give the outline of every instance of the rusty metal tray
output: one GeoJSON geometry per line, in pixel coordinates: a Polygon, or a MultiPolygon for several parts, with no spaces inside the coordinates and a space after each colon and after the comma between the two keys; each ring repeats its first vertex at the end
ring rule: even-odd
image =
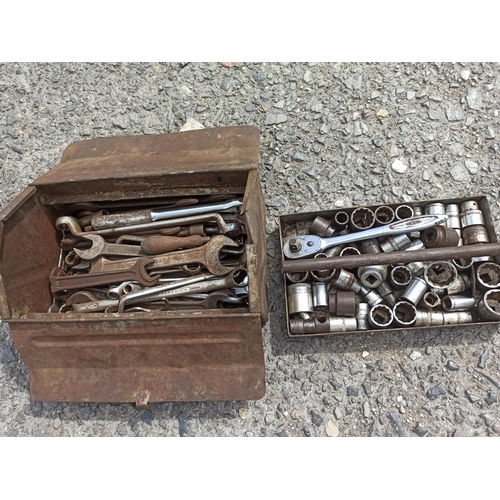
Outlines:
{"type": "MultiPolygon", "coordinates": [[[[326,219],[332,219],[337,212],[344,211],[349,212],[359,207],[344,207],[340,209],[327,210],[289,214],[280,216],[278,221],[279,229],[281,256],[282,263],[287,262],[282,250],[285,237],[297,234],[295,231],[306,232],[315,217],[320,216],[326,219]]],[[[498,243],[498,238],[494,228],[490,207],[486,196],[473,196],[465,198],[454,198],[426,200],[411,202],[406,202],[403,204],[412,207],[422,207],[430,203],[459,204],[468,200],[472,200],[477,201],[481,210],[482,210],[488,235],[491,243],[498,243]]],[[[283,276],[286,318],[288,336],[292,338],[303,337],[314,337],[328,335],[338,335],[362,333],[375,333],[406,330],[405,331],[428,329],[432,329],[455,328],[460,325],[455,324],[434,326],[397,328],[392,326],[388,328],[378,329],[355,330],[343,332],[321,333],[293,334],[290,332],[287,294],[287,279],[283,276]]],[[[390,207],[394,209],[402,204],[400,203],[385,203],[374,205],[364,205],[373,210],[382,205],[390,207]]],[[[494,325],[500,323],[493,321],[482,321],[464,324],[463,326],[494,325]]],[[[500,264],[500,257],[494,257],[495,261],[500,264]]]]}
{"type": "Polygon", "coordinates": [[[232,400],[260,399],[265,393],[265,370],[261,327],[268,318],[265,236],[265,207],[258,172],[260,141],[258,127],[240,126],[149,136],[101,138],[72,144],[64,152],[61,163],[37,179],[0,213],[0,316],[9,323],[14,343],[29,369],[31,393],[34,400],[49,401],[134,402],[139,405],[157,401],[232,400]],[[63,214],[63,204],[85,201],[140,199],[213,194],[218,193],[243,195],[242,211],[248,235],[246,248],[249,279],[249,305],[246,309],[178,312],[109,314],[57,314],[44,312],[50,307],[49,274],[59,257],[59,237],[54,225],[56,218],[63,214]]]}

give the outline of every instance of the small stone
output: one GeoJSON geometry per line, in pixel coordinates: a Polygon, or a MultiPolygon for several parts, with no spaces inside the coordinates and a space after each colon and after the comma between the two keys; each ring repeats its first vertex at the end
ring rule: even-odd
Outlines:
{"type": "Polygon", "coordinates": [[[239,415],[242,420],[246,420],[247,419],[251,416],[251,412],[249,408],[245,408],[243,407],[238,410],[239,415]]]}
{"type": "Polygon", "coordinates": [[[406,172],[408,168],[403,162],[398,159],[396,159],[392,164],[392,168],[395,172],[400,173],[404,173],[406,172]]]}
{"type": "Polygon", "coordinates": [[[406,437],[406,433],[404,429],[397,413],[391,412],[387,414],[389,419],[390,420],[397,432],[400,437],[406,437]]]}
{"type": "Polygon", "coordinates": [[[449,360],[448,361],[446,365],[446,368],[451,371],[458,371],[459,369],[459,365],[454,362],[455,361],[449,360]]]}
{"type": "Polygon", "coordinates": [[[227,78],[224,78],[221,83],[221,89],[225,91],[229,90],[229,89],[232,85],[232,80],[227,78]]]}
{"type": "Polygon", "coordinates": [[[308,427],[304,427],[303,429],[303,433],[305,437],[310,437],[311,435],[311,433],[308,427]]]}
{"type": "Polygon", "coordinates": [[[330,419],[328,419],[325,424],[326,432],[327,436],[332,437],[338,437],[340,433],[339,429],[338,428],[334,422],[330,419]]]}
{"type": "Polygon", "coordinates": [[[421,132],[421,136],[425,143],[426,142],[432,142],[434,139],[434,135],[432,134],[423,132],[422,134],[421,132]]]}
{"type": "Polygon", "coordinates": [[[468,169],[469,173],[473,175],[478,173],[479,169],[479,165],[476,163],[470,160],[465,160],[465,167],[468,169]]]}
{"type": "Polygon", "coordinates": [[[478,367],[482,369],[486,369],[486,365],[490,355],[490,353],[488,349],[486,349],[481,355],[478,363],[478,367]]]}
{"type": "Polygon", "coordinates": [[[399,408],[399,411],[401,414],[405,414],[406,411],[403,405],[402,404],[399,408]]]}
{"type": "Polygon", "coordinates": [[[429,181],[431,177],[430,172],[427,170],[425,170],[422,175],[422,179],[425,181],[429,181]]]}
{"type": "Polygon", "coordinates": [[[342,418],[342,413],[339,407],[336,407],[334,411],[334,415],[337,420],[341,420],[339,419],[342,418]]]}
{"type": "Polygon", "coordinates": [[[300,152],[296,152],[293,156],[292,159],[298,161],[305,161],[306,157],[301,153],[300,152]]]}
{"type": "Polygon", "coordinates": [[[125,436],[127,433],[127,429],[126,424],[122,423],[118,425],[117,430],[118,434],[121,436],[125,436]]]}
{"type": "Polygon", "coordinates": [[[377,147],[381,147],[383,143],[383,141],[381,139],[373,139],[373,144],[377,147]]]}
{"type": "Polygon", "coordinates": [[[385,109],[380,109],[376,111],[376,117],[382,119],[380,118],[385,118],[389,116],[389,112],[385,109]]]}
{"type": "Polygon", "coordinates": [[[427,435],[428,431],[427,427],[423,424],[419,422],[418,422],[416,427],[411,430],[420,437],[423,437],[426,433],[427,435]]]}
{"type": "Polygon", "coordinates": [[[127,128],[127,124],[124,118],[120,117],[119,117],[112,120],[112,123],[114,127],[119,128],[123,130],[127,128]]]}
{"type": "Polygon", "coordinates": [[[460,77],[465,81],[467,81],[469,79],[470,75],[470,70],[466,69],[465,69],[460,72],[460,77]]]}
{"type": "Polygon", "coordinates": [[[24,150],[21,148],[17,146],[13,145],[11,148],[12,150],[18,154],[22,155],[23,153],[24,155],[24,150]]]}
{"type": "Polygon", "coordinates": [[[470,402],[474,404],[480,400],[480,396],[479,398],[478,396],[473,394],[470,390],[466,390],[465,393],[470,402]]]}
{"type": "Polygon", "coordinates": [[[303,410],[295,409],[291,411],[291,415],[290,413],[292,419],[297,420],[303,419],[305,416],[305,414],[303,410]]]}
{"type": "Polygon", "coordinates": [[[494,130],[490,127],[487,127],[484,132],[485,137],[488,139],[493,139],[495,138],[495,134],[494,130]]]}
{"type": "Polygon", "coordinates": [[[447,392],[446,388],[441,384],[439,384],[435,386],[428,390],[426,394],[429,399],[434,399],[447,393],[447,392]]]}
{"type": "Polygon", "coordinates": [[[316,104],[311,105],[311,111],[318,113],[322,111],[323,107],[324,106],[320,103],[316,103],[316,104]]]}
{"type": "Polygon", "coordinates": [[[60,419],[58,417],[54,420],[53,425],[54,429],[58,430],[62,423],[60,419]]]}
{"type": "Polygon", "coordinates": [[[363,415],[366,419],[367,418],[370,416],[371,410],[370,405],[368,401],[365,401],[364,405],[363,406],[363,415]]]}
{"type": "Polygon", "coordinates": [[[358,177],[353,181],[354,185],[355,185],[359,187],[364,188],[364,182],[363,178],[359,177],[358,177]]]}
{"type": "Polygon", "coordinates": [[[179,425],[179,433],[181,437],[182,437],[186,436],[189,432],[191,428],[191,426],[189,420],[185,417],[181,415],[178,419],[179,425]]]}
{"type": "Polygon", "coordinates": [[[406,96],[407,100],[412,100],[414,99],[416,94],[415,91],[407,91],[407,92],[406,96]]]}
{"type": "Polygon", "coordinates": [[[430,119],[435,121],[440,119],[441,118],[441,114],[438,111],[434,110],[429,110],[428,113],[428,115],[430,119]]]}
{"type": "Polygon", "coordinates": [[[376,91],[372,91],[370,97],[370,99],[375,99],[379,97],[380,96],[380,92],[376,91]]]}
{"type": "Polygon", "coordinates": [[[146,424],[151,426],[154,419],[154,416],[151,410],[146,410],[142,413],[141,418],[141,420],[146,423],[146,424]]]}
{"type": "Polygon", "coordinates": [[[294,375],[297,380],[300,380],[305,377],[305,373],[301,370],[295,370],[294,375]]]}
{"type": "Polygon", "coordinates": [[[346,389],[347,396],[358,396],[359,392],[359,389],[353,386],[348,386],[346,389]]]}
{"type": "Polygon", "coordinates": [[[272,106],[275,108],[282,109],[284,106],[284,100],[281,100],[279,101],[272,106]]]}
{"type": "Polygon", "coordinates": [[[318,427],[323,423],[324,419],[317,411],[313,410],[310,411],[311,415],[311,420],[313,424],[317,427],[318,427]]]}
{"type": "Polygon", "coordinates": [[[180,132],[187,131],[196,130],[205,128],[203,125],[193,118],[189,118],[180,130],[180,132]]]}
{"type": "Polygon", "coordinates": [[[500,434],[500,420],[497,420],[492,426],[491,428],[496,434],[500,434]]]}
{"type": "Polygon", "coordinates": [[[492,392],[488,392],[487,399],[486,397],[486,402],[488,405],[492,405],[496,403],[498,403],[498,397],[496,393],[492,392]]]}
{"type": "Polygon", "coordinates": [[[267,413],[265,416],[265,421],[266,425],[269,425],[274,422],[276,418],[274,413],[267,413]]]}
{"type": "Polygon", "coordinates": [[[467,180],[467,172],[462,166],[458,165],[456,165],[450,170],[451,175],[455,181],[460,182],[467,180]]]}
{"type": "Polygon", "coordinates": [[[284,429],[284,430],[278,433],[277,436],[282,437],[291,437],[291,435],[287,429],[284,429]]]}
{"type": "Polygon", "coordinates": [[[416,361],[418,359],[422,357],[422,355],[421,353],[417,351],[413,351],[409,356],[409,357],[412,361],[416,361]]]}
{"type": "Polygon", "coordinates": [[[303,77],[303,78],[306,83],[310,83],[311,81],[311,73],[308,69],[308,71],[306,71],[303,77]]]}
{"type": "Polygon", "coordinates": [[[456,102],[448,102],[446,108],[446,114],[448,121],[460,121],[464,119],[464,114],[462,109],[458,103],[456,102]]]}
{"type": "Polygon", "coordinates": [[[486,414],[481,414],[480,416],[484,421],[487,427],[489,427],[494,423],[497,421],[496,417],[488,413],[484,413],[486,414]]]}
{"type": "Polygon", "coordinates": [[[365,351],[362,352],[362,357],[365,358],[368,356],[369,356],[369,352],[365,351]]]}
{"type": "Polygon", "coordinates": [[[252,112],[256,110],[256,106],[255,105],[251,103],[247,103],[245,106],[245,111],[250,112],[252,112]]]}
{"type": "Polygon", "coordinates": [[[339,199],[340,200],[336,200],[334,204],[336,208],[340,208],[345,206],[345,204],[343,200],[339,199]]]}
{"type": "Polygon", "coordinates": [[[15,360],[16,358],[14,353],[10,347],[4,345],[0,345],[0,363],[7,363],[15,360]]]}
{"type": "Polygon", "coordinates": [[[265,125],[279,124],[287,121],[287,116],[283,114],[279,114],[267,113],[266,116],[265,121],[265,125]]]}
{"type": "Polygon", "coordinates": [[[469,89],[466,99],[468,104],[469,108],[475,110],[481,110],[482,108],[482,96],[480,90],[474,87],[469,89]]]}

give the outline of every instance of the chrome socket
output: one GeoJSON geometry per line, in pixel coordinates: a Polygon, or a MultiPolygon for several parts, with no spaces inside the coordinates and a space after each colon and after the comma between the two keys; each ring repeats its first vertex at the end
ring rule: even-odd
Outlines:
{"type": "Polygon", "coordinates": [[[403,327],[409,327],[413,325],[416,320],[417,310],[414,305],[408,302],[402,301],[396,304],[393,308],[393,314],[395,323],[403,327]]]}
{"type": "Polygon", "coordinates": [[[395,212],[394,210],[396,220],[401,220],[413,217],[414,216],[414,212],[412,208],[410,206],[406,205],[401,205],[397,207],[396,206],[395,212]]]}
{"type": "Polygon", "coordinates": [[[478,225],[483,226],[485,225],[483,214],[481,210],[470,210],[465,212],[460,215],[460,219],[462,228],[466,228],[466,227],[478,225]]]}
{"type": "Polygon", "coordinates": [[[465,270],[471,267],[472,267],[473,263],[472,259],[453,259],[452,261],[455,266],[458,270],[465,270]]]}
{"type": "Polygon", "coordinates": [[[358,330],[365,330],[369,329],[368,316],[370,309],[369,305],[366,303],[359,303],[358,306],[356,315],[357,325],[358,330]]]}
{"type": "Polygon", "coordinates": [[[391,207],[387,206],[380,206],[374,211],[375,217],[375,224],[380,225],[384,225],[392,223],[395,219],[395,215],[394,211],[391,207]]]}
{"type": "Polygon", "coordinates": [[[444,289],[448,288],[458,277],[458,272],[454,265],[448,261],[436,261],[426,265],[424,272],[424,278],[428,285],[433,288],[444,289]]]}
{"type": "Polygon", "coordinates": [[[329,317],[329,333],[337,333],[358,330],[358,323],[356,318],[339,317],[329,317]]]}
{"type": "Polygon", "coordinates": [[[425,230],[422,235],[422,241],[426,248],[432,248],[449,247],[458,246],[460,238],[456,231],[451,228],[439,225],[432,227],[425,230]]]}
{"type": "Polygon", "coordinates": [[[421,207],[419,206],[415,206],[417,207],[413,207],[414,215],[414,216],[418,216],[423,215],[423,211],[421,207]]]}
{"type": "MultiPolygon", "coordinates": [[[[352,245],[348,246],[346,246],[341,250],[340,255],[341,257],[350,255],[353,256],[357,256],[361,255],[361,253],[356,246],[352,245]]],[[[354,269],[354,267],[349,266],[345,266],[345,269],[350,270],[354,269]]]]}
{"type": "Polygon", "coordinates": [[[437,293],[430,291],[425,293],[422,299],[421,303],[423,307],[429,310],[435,309],[441,305],[441,298],[437,293]]]}
{"type": "Polygon", "coordinates": [[[425,206],[425,214],[428,215],[442,215],[446,214],[446,209],[444,204],[440,203],[432,203],[425,206]]]}
{"type": "Polygon", "coordinates": [[[463,311],[467,311],[471,309],[474,305],[476,301],[473,297],[459,296],[448,296],[443,297],[442,302],[443,309],[447,312],[463,311]]]}
{"type": "Polygon", "coordinates": [[[443,313],[436,311],[425,311],[417,310],[414,326],[418,327],[421,326],[435,326],[442,325],[444,322],[443,313]]]}
{"type": "Polygon", "coordinates": [[[391,283],[396,289],[400,289],[408,286],[412,279],[412,275],[411,271],[408,267],[404,265],[400,265],[392,268],[389,274],[389,279],[391,283]]]}
{"type": "Polygon", "coordinates": [[[340,256],[340,254],[345,245],[339,245],[339,246],[328,248],[330,249],[325,250],[324,255],[326,255],[328,257],[335,257],[340,256]]]}
{"type": "MultiPolygon", "coordinates": [[[[312,276],[314,280],[321,282],[326,282],[331,280],[334,274],[334,270],[330,269],[324,269],[326,270],[312,271],[311,272],[311,276],[312,276]]],[[[314,256],[315,260],[317,258],[324,258],[329,256],[325,253],[318,253],[314,256]]]]}
{"type": "Polygon", "coordinates": [[[382,303],[383,299],[375,290],[371,290],[364,287],[363,286],[359,292],[364,301],[366,301],[372,307],[382,303]]]}
{"type": "Polygon", "coordinates": [[[312,298],[311,285],[307,283],[296,283],[298,284],[287,285],[287,292],[289,314],[302,313],[311,313],[314,311],[312,298]]]}
{"type": "Polygon", "coordinates": [[[312,284],[312,292],[313,308],[317,310],[318,309],[328,309],[328,294],[327,287],[326,283],[322,282],[316,282],[312,284]]]}
{"type": "Polygon", "coordinates": [[[500,288],[500,265],[493,262],[486,262],[477,266],[476,274],[477,280],[480,286],[484,288],[489,289],[500,288]]]}
{"type": "Polygon", "coordinates": [[[338,289],[343,290],[351,290],[357,293],[361,290],[362,286],[356,279],[354,275],[348,271],[341,269],[336,269],[331,280],[331,285],[338,289]]]}
{"type": "Polygon", "coordinates": [[[380,246],[383,252],[387,252],[405,250],[411,243],[410,238],[405,234],[400,234],[402,235],[397,235],[389,238],[380,244],[380,246]]]}
{"type": "Polygon", "coordinates": [[[377,239],[375,238],[369,238],[371,239],[364,240],[358,243],[359,247],[359,248],[362,254],[368,254],[381,253],[381,249],[377,239]]]}
{"type": "Polygon", "coordinates": [[[306,272],[292,273],[286,273],[285,275],[287,279],[290,283],[303,283],[309,280],[309,273],[307,270],[306,272]]]}
{"type": "Polygon", "coordinates": [[[335,228],[331,226],[330,222],[319,216],[314,219],[309,229],[309,233],[320,236],[325,238],[332,237],[335,232],[335,228]]]}
{"type": "Polygon", "coordinates": [[[443,313],[443,324],[446,325],[461,324],[468,323],[472,322],[472,316],[470,312],[466,311],[460,311],[458,312],[447,312],[443,313]]]}
{"type": "Polygon", "coordinates": [[[390,326],[394,318],[391,308],[384,304],[378,304],[370,309],[368,316],[368,320],[370,324],[373,328],[386,328],[390,326]]]}
{"type": "Polygon", "coordinates": [[[457,295],[463,293],[471,288],[471,284],[469,276],[465,274],[458,274],[457,279],[452,282],[446,290],[448,295],[457,295]]]}
{"type": "Polygon", "coordinates": [[[349,216],[346,212],[342,211],[340,211],[335,214],[333,219],[331,223],[333,226],[339,229],[345,229],[347,226],[349,222],[349,216]]]}
{"type": "Polygon", "coordinates": [[[371,266],[363,266],[359,267],[357,272],[360,280],[363,286],[367,288],[373,289],[378,287],[387,277],[387,265],[373,265],[371,266]]]}
{"type": "Polygon", "coordinates": [[[387,281],[383,281],[376,289],[376,290],[387,304],[392,307],[394,306],[396,302],[396,298],[391,287],[390,286],[387,281]]]}
{"type": "Polygon", "coordinates": [[[477,313],[482,319],[494,321],[500,321],[500,289],[494,289],[492,290],[488,290],[483,297],[479,302],[477,308],[477,313]]]}
{"type": "Polygon", "coordinates": [[[375,222],[375,217],[374,212],[370,209],[366,207],[361,207],[354,210],[351,215],[349,223],[349,227],[354,231],[361,231],[369,229],[373,227],[375,222]]]}
{"type": "Polygon", "coordinates": [[[401,296],[400,295],[400,300],[409,302],[416,306],[419,303],[423,296],[428,290],[428,286],[427,282],[422,279],[418,277],[414,277],[410,283],[405,289],[401,296]]]}
{"type": "Polygon", "coordinates": [[[460,205],[460,211],[461,213],[472,210],[480,210],[479,206],[477,202],[472,200],[467,201],[463,202],[460,205]]]}
{"type": "Polygon", "coordinates": [[[351,291],[337,291],[334,293],[330,293],[328,297],[329,310],[330,314],[337,316],[355,316],[356,310],[356,302],[355,293],[351,291]]]}
{"type": "Polygon", "coordinates": [[[411,271],[412,276],[420,276],[425,268],[426,264],[423,262],[417,261],[419,262],[413,262],[406,264],[407,268],[411,271]]]}
{"type": "Polygon", "coordinates": [[[461,233],[460,210],[459,205],[455,204],[450,204],[445,206],[446,215],[448,215],[448,219],[446,222],[446,227],[453,229],[457,234],[459,238],[457,246],[463,245],[463,242],[461,233]]]}

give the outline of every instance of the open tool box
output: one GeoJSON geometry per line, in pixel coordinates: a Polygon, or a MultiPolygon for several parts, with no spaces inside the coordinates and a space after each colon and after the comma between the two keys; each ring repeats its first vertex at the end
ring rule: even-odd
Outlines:
{"type": "Polygon", "coordinates": [[[259,132],[256,127],[243,126],[200,130],[162,135],[95,139],[71,144],[65,151],[59,165],[37,179],[0,213],[0,315],[9,324],[15,345],[29,368],[32,398],[43,401],[135,402],[139,407],[157,401],[224,400],[248,400],[261,398],[265,393],[265,373],[261,325],[267,321],[267,275],[265,241],[265,206],[258,174],[259,132]],[[236,308],[134,312],[58,312],[50,292],[49,276],[60,260],[62,234],[56,227],[56,219],[68,215],[67,207],[80,203],[112,203],[129,200],[146,207],[149,201],[178,200],[188,197],[202,201],[231,197],[243,201],[237,212],[244,222],[245,232],[244,252],[248,277],[248,296],[246,305],[236,308]]]}
{"type": "Polygon", "coordinates": [[[466,198],[431,200],[401,204],[378,205],[284,215],[280,217],[279,224],[288,336],[293,337],[408,329],[453,327],[462,324],[475,325],[500,322],[500,268],[498,264],[499,246],[486,196],[466,198]],[[394,228],[402,230],[395,235],[394,228]],[[412,218],[410,223],[401,221],[412,218]]]}

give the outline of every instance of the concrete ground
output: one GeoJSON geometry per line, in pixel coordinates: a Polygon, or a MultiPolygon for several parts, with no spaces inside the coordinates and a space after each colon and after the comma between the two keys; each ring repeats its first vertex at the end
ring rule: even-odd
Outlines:
{"type": "Polygon", "coordinates": [[[262,401],[248,402],[156,403],[140,412],[131,404],[89,404],[41,403],[30,399],[28,370],[13,345],[7,323],[0,326],[0,436],[464,436],[491,436],[500,434],[500,343],[497,327],[472,327],[350,335],[290,340],[286,335],[282,278],[279,272],[278,215],[356,205],[487,195],[497,232],[500,218],[499,180],[500,170],[500,73],[498,64],[464,63],[371,64],[233,63],[231,67],[217,63],[101,64],[0,64],[0,205],[1,209],[38,176],[55,166],[69,143],[104,136],[168,133],[178,131],[190,117],[208,127],[248,124],[261,128],[261,159],[259,167],[267,208],[270,320],[263,330],[268,391],[262,401]]]}

